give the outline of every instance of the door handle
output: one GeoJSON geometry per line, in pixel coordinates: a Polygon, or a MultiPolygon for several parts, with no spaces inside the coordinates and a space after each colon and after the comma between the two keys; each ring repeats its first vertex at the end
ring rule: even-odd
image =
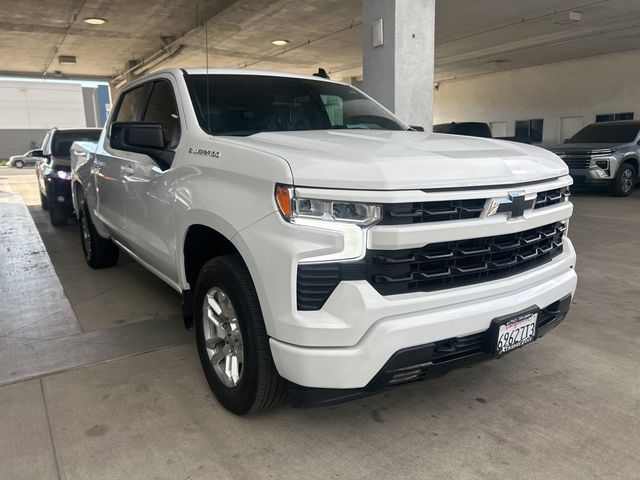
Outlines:
{"type": "Polygon", "coordinates": [[[127,176],[135,174],[134,173],[134,167],[129,165],[122,165],[121,167],[121,171],[123,175],[123,176],[127,176]]]}

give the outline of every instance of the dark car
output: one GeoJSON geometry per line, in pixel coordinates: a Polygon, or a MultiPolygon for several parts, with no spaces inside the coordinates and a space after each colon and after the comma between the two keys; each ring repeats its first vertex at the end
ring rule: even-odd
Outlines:
{"type": "Polygon", "coordinates": [[[576,184],[582,183],[607,185],[615,196],[626,196],[632,193],[638,181],[638,175],[640,164],[640,121],[611,121],[595,123],[588,125],[562,144],[548,148],[565,161],[576,184]]]}
{"type": "Polygon", "coordinates": [[[433,131],[436,133],[442,133],[481,137],[488,138],[492,138],[492,133],[488,124],[480,122],[462,122],[458,123],[454,122],[438,124],[433,125],[433,131]]]}
{"type": "Polygon", "coordinates": [[[35,168],[38,179],[42,209],[49,211],[51,224],[55,226],[64,225],[73,214],[71,187],[70,149],[74,141],[98,141],[102,129],[58,129],[54,128],[46,134],[42,147],[42,158],[35,168]]]}
{"type": "Polygon", "coordinates": [[[493,137],[489,124],[482,122],[452,122],[432,125],[434,133],[442,133],[489,138],[495,138],[501,140],[515,141],[520,143],[533,144],[532,139],[527,135],[518,135],[510,137],[493,137]]]}

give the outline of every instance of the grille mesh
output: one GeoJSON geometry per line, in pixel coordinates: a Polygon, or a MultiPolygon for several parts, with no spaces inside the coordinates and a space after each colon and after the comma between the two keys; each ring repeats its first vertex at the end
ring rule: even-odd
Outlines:
{"type": "Polygon", "coordinates": [[[566,155],[563,159],[569,168],[574,169],[588,169],[590,165],[591,160],[591,156],[570,156],[566,155]]]}
{"type": "Polygon", "coordinates": [[[387,295],[420,291],[431,291],[488,281],[519,273],[542,264],[561,252],[563,234],[566,227],[561,223],[549,225],[513,234],[450,242],[436,243],[417,249],[390,251],[369,251],[366,258],[367,266],[367,279],[380,294],[387,295]]]}
{"type": "Polygon", "coordinates": [[[563,187],[556,189],[552,190],[538,193],[534,207],[534,209],[542,208],[558,204],[563,202],[570,196],[570,192],[568,187],[563,187]]]}
{"type": "Polygon", "coordinates": [[[544,264],[562,252],[563,237],[566,227],[562,222],[552,224],[512,234],[458,241],[429,244],[421,248],[400,250],[369,250],[363,260],[357,262],[322,264],[302,264],[298,266],[297,289],[297,305],[299,310],[319,310],[337,286],[343,280],[366,280],[382,295],[390,295],[420,291],[432,291],[489,281],[514,275],[544,264]]]}
{"type": "MultiPolygon", "coordinates": [[[[445,201],[383,204],[383,217],[379,225],[398,225],[472,219],[479,218],[483,211],[487,198],[445,201]]],[[[556,189],[537,193],[535,208],[542,208],[562,202],[569,196],[568,186],[556,189]]]]}

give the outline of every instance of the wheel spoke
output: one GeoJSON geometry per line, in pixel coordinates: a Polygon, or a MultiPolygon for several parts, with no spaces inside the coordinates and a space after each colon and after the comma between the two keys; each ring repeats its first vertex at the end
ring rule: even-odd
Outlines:
{"type": "Polygon", "coordinates": [[[232,380],[235,386],[237,384],[240,378],[240,367],[238,357],[237,355],[230,355],[226,358],[229,362],[229,369],[227,373],[232,380]]]}
{"type": "Polygon", "coordinates": [[[209,306],[213,311],[216,315],[220,315],[222,312],[221,306],[219,304],[214,295],[207,294],[207,301],[209,306]]]}
{"type": "Polygon", "coordinates": [[[224,358],[228,356],[232,348],[228,345],[224,345],[221,349],[214,353],[211,359],[212,364],[215,365],[219,364],[222,360],[224,358]]]}
{"type": "Polygon", "coordinates": [[[207,312],[207,318],[209,325],[209,332],[210,336],[218,338],[222,340],[226,337],[226,325],[220,321],[220,320],[215,314],[212,309],[209,308],[207,312]]]}
{"type": "Polygon", "coordinates": [[[205,345],[207,349],[214,350],[219,346],[225,342],[222,339],[218,338],[210,338],[206,340],[205,341],[205,345]]]}

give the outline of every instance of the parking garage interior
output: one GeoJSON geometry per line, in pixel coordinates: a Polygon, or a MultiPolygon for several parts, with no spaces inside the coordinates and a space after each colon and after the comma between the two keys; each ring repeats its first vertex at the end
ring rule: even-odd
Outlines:
{"type": "MultiPolygon", "coordinates": [[[[640,291],[640,193],[618,198],[602,187],[575,186],[572,190],[574,213],[568,228],[578,256],[579,285],[568,317],[553,333],[504,358],[463,368],[436,379],[390,389],[381,394],[329,407],[300,409],[285,404],[265,414],[241,418],[226,411],[214,398],[200,369],[193,332],[184,328],[181,296],[125,253],[113,269],[92,271],[84,262],[78,223],[71,218],[66,226],[53,227],[41,206],[34,168],[0,168],[0,478],[22,479],[153,478],[344,478],[439,478],[482,479],[498,476],[516,479],[637,479],[640,419],[640,309],[637,302],[640,291]]],[[[331,78],[360,87],[407,122],[430,131],[432,123],[487,122],[495,137],[513,137],[524,131],[534,145],[550,149],[594,121],[639,118],[640,101],[635,74],[640,66],[640,7],[635,0],[545,0],[534,2],[499,0],[323,0],[128,1],[73,0],[0,2],[0,159],[25,152],[51,127],[100,127],[123,88],[136,79],[163,68],[204,67],[271,70],[310,75],[323,68],[331,78]],[[9,83],[22,92],[41,84],[59,104],[33,121],[12,120],[28,108],[15,104],[16,95],[1,93],[9,83]],[[399,38],[407,29],[419,37],[419,48],[406,48],[399,38]],[[376,38],[376,22],[384,18],[384,39],[376,38]],[[98,85],[109,95],[100,98],[98,85]]]]}

